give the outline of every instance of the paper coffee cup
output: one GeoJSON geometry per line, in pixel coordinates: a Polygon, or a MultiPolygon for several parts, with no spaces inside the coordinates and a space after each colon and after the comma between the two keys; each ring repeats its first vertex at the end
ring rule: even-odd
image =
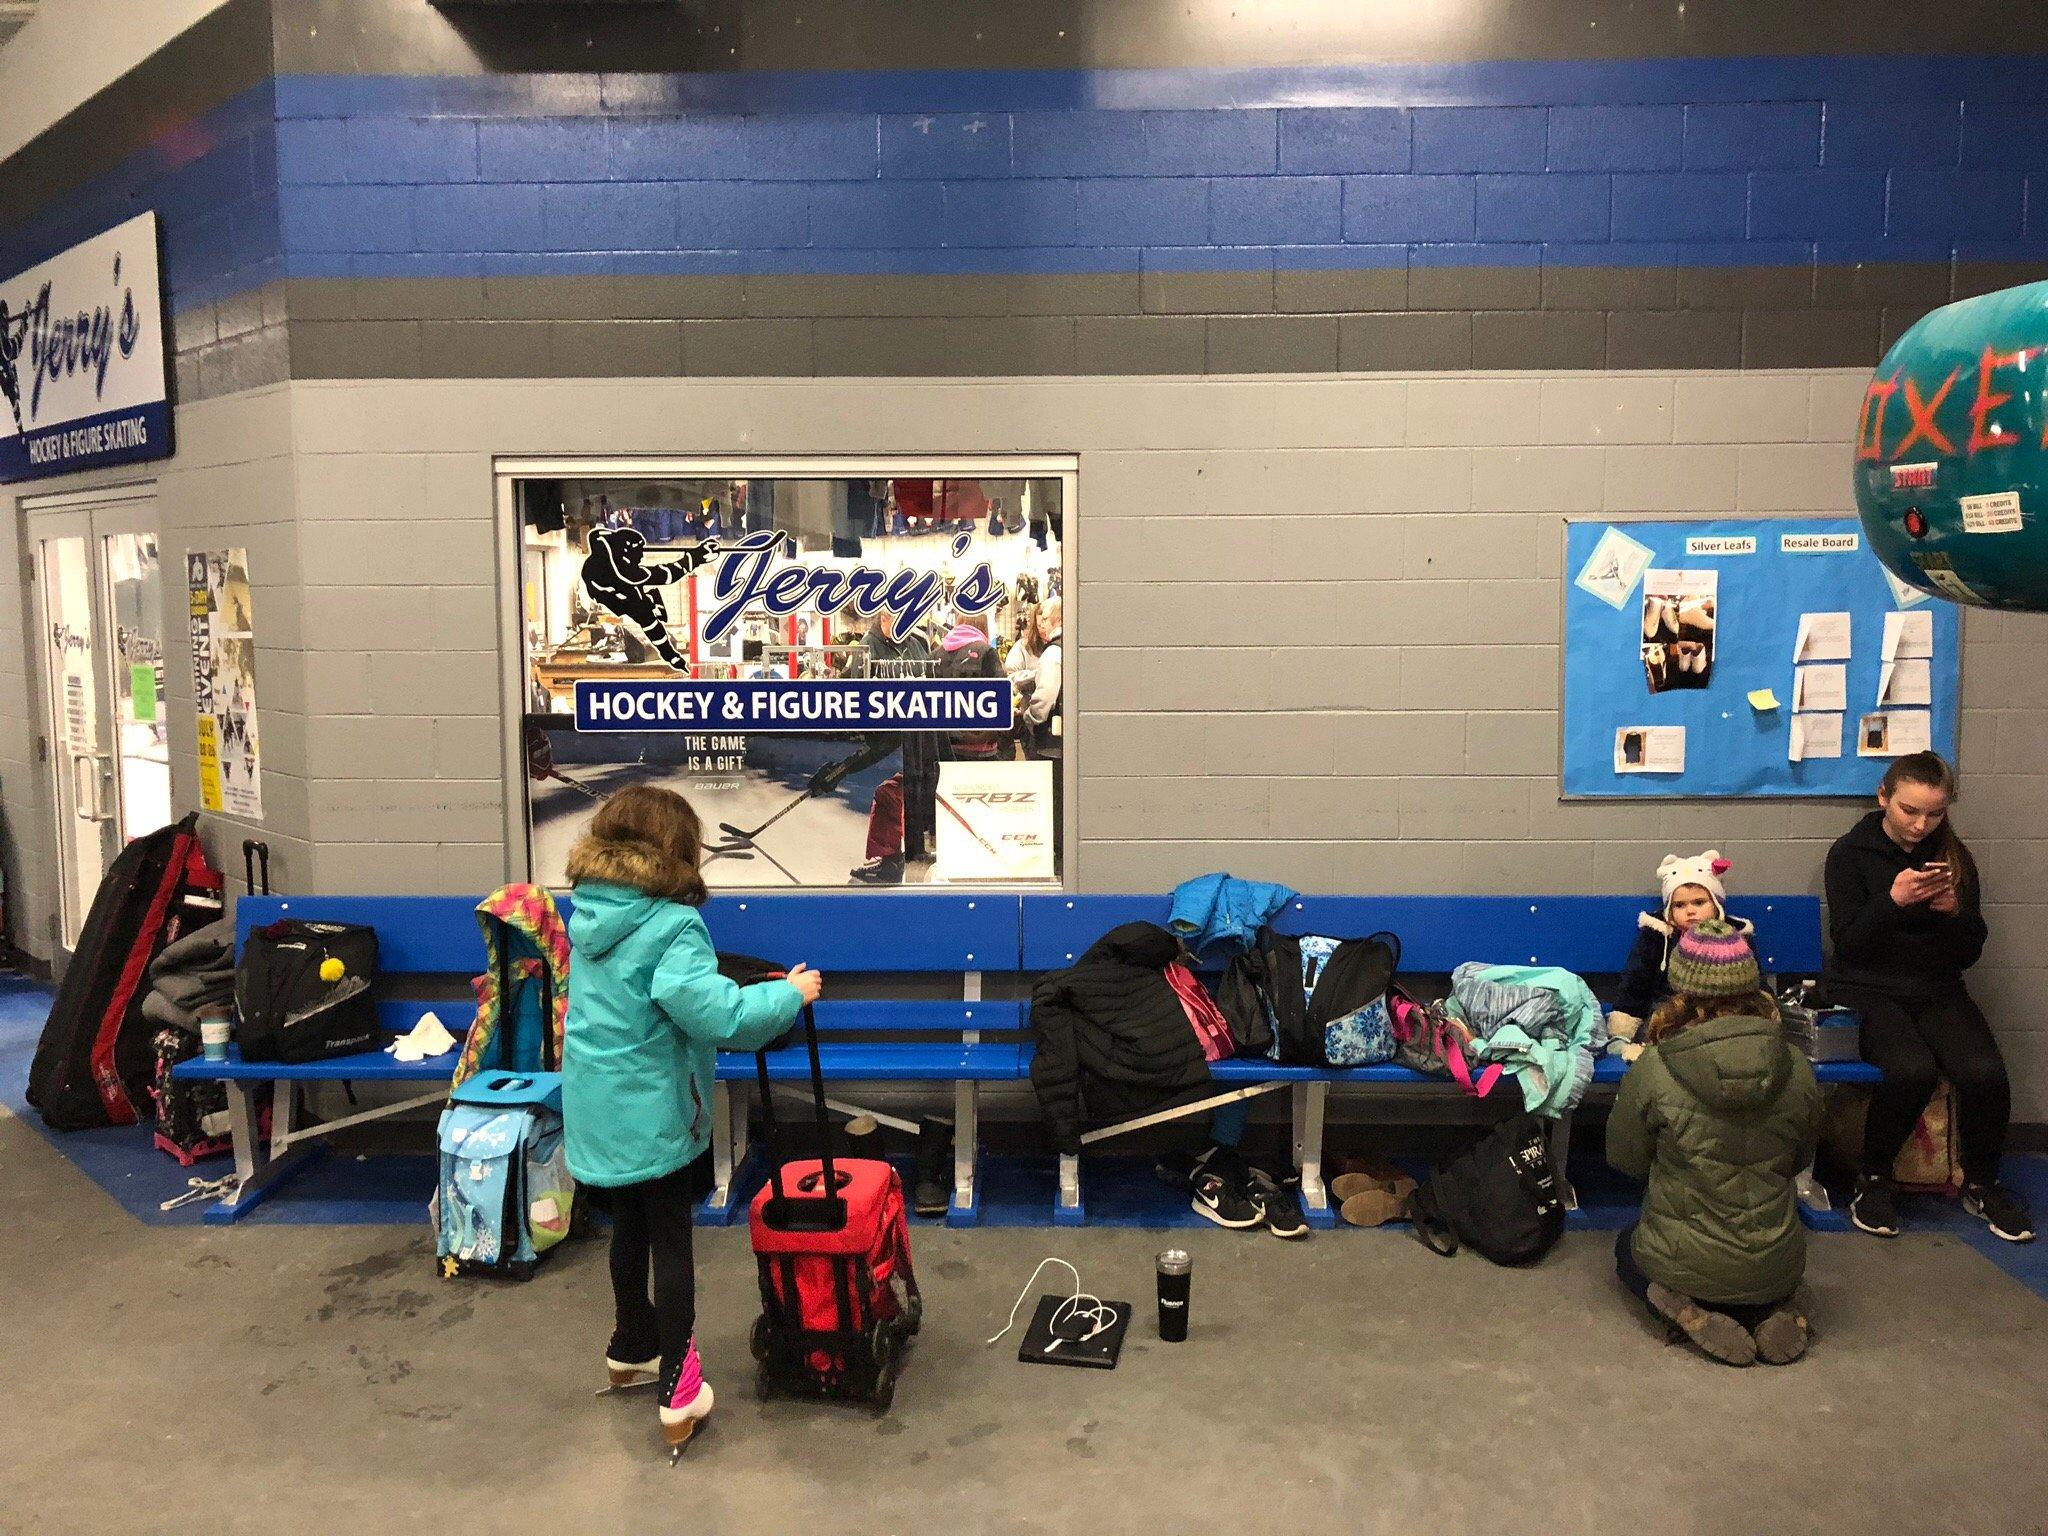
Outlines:
{"type": "Polygon", "coordinates": [[[209,1017],[201,1020],[201,1033],[203,1052],[206,1059],[214,1061],[226,1061],[231,1030],[230,1020],[225,1017],[209,1017]]]}

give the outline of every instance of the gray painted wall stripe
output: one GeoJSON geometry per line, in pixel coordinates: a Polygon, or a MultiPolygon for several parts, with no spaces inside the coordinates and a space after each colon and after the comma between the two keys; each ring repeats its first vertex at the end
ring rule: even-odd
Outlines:
{"type": "Polygon", "coordinates": [[[884,277],[569,277],[295,280],[177,314],[173,322],[178,398],[192,402],[289,378],[725,377],[1047,375],[1872,367],[1903,329],[1937,304],[2048,275],[2037,264],[1981,263],[1954,266],[1695,269],[1433,269],[1419,286],[1404,272],[1281,274],[1277,285],[1239,273],[1174,274],[1175,283],[1146,290],[1135,275],[884,277]]]}

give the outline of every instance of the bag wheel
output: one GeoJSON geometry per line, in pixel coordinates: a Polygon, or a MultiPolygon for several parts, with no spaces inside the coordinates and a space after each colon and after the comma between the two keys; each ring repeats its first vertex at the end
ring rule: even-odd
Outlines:
{"type": "Polygon", "coordinates": [[[773,1390],[773,1383],[769,1365],[764,1355],[757,1360],[754,1381],[755,1393],[759,1401],[766,1402],[770,1400],[773,1390]]]}
{"type": "Polygon", "coordinates": [[[766,1362],[769,1350],[768,1319],[764,1313],[756,1319],[750,1331],[749,1348],[752,1358],[757,1362],[766,1362]]]}
{"type": "Polygon", "coordinates": [[[891,1348],[891,1358],[880,1368],[870,1400],[872,1409],[877,1418],[886,1415],[892,1406],[897,1380],[897,1371],[891,1348]]]}

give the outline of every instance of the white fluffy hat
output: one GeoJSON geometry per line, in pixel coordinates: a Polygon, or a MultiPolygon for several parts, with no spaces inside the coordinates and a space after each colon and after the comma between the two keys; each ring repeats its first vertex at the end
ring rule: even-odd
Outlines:
{"type": "Polygon", "coordinates": [[[1696,885],[1708,891],[1714,900],[1717,916],[1726,917],[1726,894],[1721,876],[1732,866],[1717,850],[1709,849],[1695,856],[1667,855],[1657,867],[1664,913],[1668,916],[1674,894],[1681,886],[1696,885]]]}

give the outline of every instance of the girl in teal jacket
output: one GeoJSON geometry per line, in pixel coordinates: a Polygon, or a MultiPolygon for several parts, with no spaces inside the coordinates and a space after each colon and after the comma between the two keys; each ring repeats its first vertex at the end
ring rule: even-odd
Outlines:
{"type": "Polygon", "coordinates": [[[613,1224],[610,1265],[617,1321],[605,1359],[614,1388],[661,1383],[661,1420],[668,1444],[679,1448],[713,1407],[694,1341],[695,1298],[689,1210],[706,1187],[714,1054],[717,1049],[758,1050],[774,1040],[821,991],[820,976],[799,963],[786,980],[741,987],[722,976],[699,906],[707,895],[699,870],[701,825],[685,799],[667,789],[639,784],[606,800],[568,858],[575,907],[568,926],[572,950],[563,1068],[564,1137],[568,1167],[578,1182],[610,1190],[613,1224]]]}

